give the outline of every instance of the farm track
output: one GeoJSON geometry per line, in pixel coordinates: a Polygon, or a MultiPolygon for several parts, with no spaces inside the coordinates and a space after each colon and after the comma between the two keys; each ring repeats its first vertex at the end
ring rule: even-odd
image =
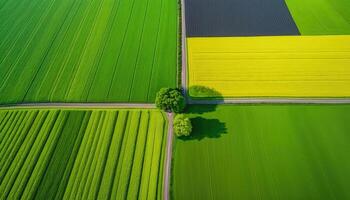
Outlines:
{"type": "Polygon", "coordinates": [[[57,108],[57,109],[61,108],[65,108],[74,109],[74,108],[79,109],[100,108],[98,109],[107,108],[125,108],[152,109],[156,108],[154,104],[140,103],[26,103],[28,104],[25,103],[21,104],[11,104],[5,105],[7,104],[0,105],[0,110],[17,109],[39,109],[37,108],[44,109],[57,108]]]}
{"type": "Polygon", "coordinates": [[[319,98],[321,99],[315,98],[238,98],[230,99],[226,98],[223,100],[195,100],[187,98],[189,104],[213,105],[222,104],[350,104],[350,98],[319,98]]]}
{"type": "Polygon", "coordinates": [[[187,97],[188,92],[187,89],[187,84],[188,86],[187,79],[187,51],[186,32],[186,21],[185,16],[186,18],[185,8],[185,4],[184,0],[181,0],[181,25],[182,31],[181,29],[182,34],[181,43],[181,48],[182,52],[181,53],[182,57],[181,68],[182,66],[181,73],[181,85],[183,90],[183,94],[187,97]]]}

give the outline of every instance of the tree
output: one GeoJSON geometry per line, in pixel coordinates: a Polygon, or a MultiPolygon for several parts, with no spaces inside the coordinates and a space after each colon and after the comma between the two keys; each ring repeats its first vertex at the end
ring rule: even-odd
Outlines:
{"type": "Polygon", "coordinates": [[[185,100],[180,90],[175,88],[163,88],[157,93],[155,102],[157,107],[167,112],[172,112],[179,113],[183,111],[185,107],[185,100]]]}
{"type": "Polygon", "coordinates": [[[179,114],[175,116],[174,122],[173,126],[174,132],[178,137],[181,136],[188,136],[190,135],[192,131],[192,127],[191,120],[183,114],[179,114]]]}

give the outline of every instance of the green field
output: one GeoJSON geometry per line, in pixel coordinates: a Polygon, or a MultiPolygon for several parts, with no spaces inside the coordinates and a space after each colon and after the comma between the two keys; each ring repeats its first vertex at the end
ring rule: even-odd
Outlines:
{"type": "Polygon", "coordinates": [[[154,110],[127,110],[121,109],[119,110],[24,110],[0,111],[0,199],[127,199],[163,199],[163,166],[165,154],[167,122],[162,112],[154,110]]]}
{"type": "Polygon", "coordinates": [[[240,105],[233,106],[192,106],[189,111],[194,127],[193,138],[177,139],[175,147],[172,187],[172,193],[173,199],[199,200],[212,199],[264,199],[268,200],[275,199],[350,199],[349,183],[350,177],[350,143],[350,105],[240,105]]]}
{"type": "Polygon", "coordinates": [[[350,1],[348,0],[286,0],[288,7],[299,30],[302,35],[345,35],[350,34],[350,1]]]}
{"type": "Polygon", "coordinates": [[[154,101],[155,93],[162,87],[176,87],[177,39],[177,1],[149,0],[21,0],[0,0],[0,103],[33,102],[148,102],[154,101]]]}

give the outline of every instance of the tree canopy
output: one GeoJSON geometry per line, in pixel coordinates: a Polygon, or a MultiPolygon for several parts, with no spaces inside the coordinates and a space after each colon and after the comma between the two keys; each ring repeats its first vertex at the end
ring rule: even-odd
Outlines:
{"type": "Polygon", "coordinates": [[[155,103],[158,108],[163,110],[167,112],[170,112],[179,113],[183,111],[185,107],[185,99],[180,90],[181,89],[173,88],[163,88],[157,93],[155,103]]]}
{"type": "Polygon", "coordinates": [[[173,128],[174,128],[174,133],[178,136],[188,136],[190,135],[192,131],[192,127],[191,120],[183,114],[179,114],[175,116],[173,128]]]}

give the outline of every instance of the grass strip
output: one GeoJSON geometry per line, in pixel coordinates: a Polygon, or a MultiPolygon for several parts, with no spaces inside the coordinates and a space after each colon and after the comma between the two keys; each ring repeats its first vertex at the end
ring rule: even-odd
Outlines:
{"type": "Polygon", "coordinates": [[[117,117],[117,113],[118,112],[114,111],[108,113],[109,117],[109,120],[107,121],[107,125],[105,130],[107,135],[104,139],[103,144],[102,150],[100,154],[97,158],[101,159],[100,160],[97,165],[93,178],[90,189],[86,192],[87,195],[88,193],[90,197],[97,198],[98,193],[101,183],[102,176],[104,172],[106,162],[107,162],[108,151],[110,147],[114,130],[114,128],[116,121],[117,117]]]}
{"type": "Polygon", "coordinates": [[[63,197],[63,199],[72,199],[74,194],[76,194],[77,184],[81,177],[81,174],[86,164],[87,157],[89,153],[89,150],[96,135],[93,133],[95,132],[99,122],[101,116],[101,112],[95,111],[93,111],[85,134],[75,162],[72,171],[68,184],[66,188],[67,188],[63,197]]]}
{"type": "Polygon", "coordinates": [[[17,132],[17,131],[21,126],[22,122],[23,122],[26,115],[26,112],[19,112],[11,125],[7,131],[8,132],[2,142],[0,149],[0,158],[4,158],[5,157],[5,153],[14,141],[15,140],[17,139],[19,135],[17,132]]]}
{"type": "Polygon", "coordinates": [[[160,165],[158,178],[157,195],[157,199],[161,200],[165,197],[163,196],[164,178],[164,170],[166,159],[166,151],[167,141],[168,129],[168,125],[169,124],[165,123],[165,126],[163,130],[163,138],[161,154],[161,160],[159,164],[160,165]]]}
{"type": "MultiPolygon", "coordinates": [[[[8,111],[10,112],[6,112],[6,114],[2,120],[0,124],[0,131],[1,129],[0,134],[0,141],[2,141],[2,139],[4,136],[6,132],[2,130],[4,129],[3,128],[7,125],[7,122],[12,115],[13,113],[13,111],[8,111]]],[[[2,111],[1,113],[3,113],[2,111]]]]}
{"type": "Polygon", "coordinates": [[[117,121],[115,125],[114,131],[111,142],[104,171],[98,195],[98,199],[109,199],[111,193],[111,189],[113,184],[114,179],[117,165],[118,165],[118,161],[120,157],[121,148],[123,139],[128,117],[128,112],[124,110],[122,110],[118,112],[118,116],[117,121]]]}
{"type": "Polygon", "coordinates": [[[84,125],[84,121],[85,111],[71,111],[68,117],[65,125],[62,131],[62,134],[58,141],[55,149],[46,171],[39,185],[34,199],[54,199],[54,198],[59,187],[60,183],[64,177],[64,173],[67,168],[69,168],[69,159],[74,153],[74,144],[76,144],[80,133],[80,128],[84,125]]]}
{"type": "Polygon", "coordinates": [[[13,161],[13,160],[17,154],[25,139],[36,117],[38,112],[37,111],[33,111],[28,114],[27,113],[28,119],[24,122],[22,123],[24,127],[17,133],[19,136],[18,140],[17,140],[12,143],[14,145],[7,149],[7,151],[3,157],[0,157],[0,166],[2,166],[2,170],[6,171],[13,161]]]}
{"type": "MultiPolygon", "coordinates": [[[[8,112],[9,111],[0,111],[0,129],[3,121],[3,120],[6,116],[8,112]]],[[[1,128],[0,130],[2,130],[1,128]]]]}
{"type": "Polygon", "coordinates": [[[112,111],[108,111],[107,113],[106,111],[106,117],[104,121],[103,126],[101,130],[101,137],[97,147],[97,149],[93,158],[93,161],[91,166],[93,167],[90,171],[88,175],[87,184],[85,185],[82,198],[87,199],[88,197],[92,198],[92,197],[96,198],[99,186],[102,171],[105,165],[107,152],[110,145],[111,139],[111,135],[112,135],[116,117],[116,112],[112,111]]]}
{"type": "Polygon", "coordinates": [[[8,193],[9,188],[7,188],[7,185],[11,185],[13,183],[23,164],[32,147],[39,132],[44,123],[47,116],[48,112],[42,111],[40,111],[37,116],[24,142],[11,165],[8,171],[4,168],[1,168],[0,173],[0,191],[1,197],[0,199],[5,199],[7,194],[7,193],[4,192],[7,191],[8,193]]]}
{"type": "Polygon", "coordinates": [[[88,183],[88,179],[89,175],[95,166],[93,165],[96,163],[93,163],[95,155],[95,153],[98,149],[98,145],[99,145],[102,139],[103,134],[102,132],[102,128],[104,124],[106,116],[106,112],[104,111],[101,112],[101,117],[98,124],[97,128],[94,132],[97,138],[95,138],[91,146],[90,145],[90,150],[88,154],[87,162],[86,163],[80,179],[79,180],[78,189],[75,195],[75,198],[82,198],[84,190],[84,188],[88,183]]]}
{"type": "Polygon", "coordinates": [[[150,114],[150,120],[148,129],[147,134],[147,138],[144,157],[142,173],[139,191],[139,195],[138,198],[141,199],[146,199],[148,195],[148,188],[150,176],[150,172],[154,145],[155,135],[156,129],[157,117],[152,111],[150,114]]]}
{"type": "Polygon", "coordinates": [[[111,190],[111,197],[109,198],[115,199],[117,195],[118,187],[120,179],[121,175],[122,177],[121,171],[123,167],[124,163],[123,163],[126,150],[128,147],[126,146],[128,139],[130,135],[129,133],[130,129],[132,111],[129,111],[128,118],[124,134],[123,143],[122,143],[120,155],[118,159],[118,163],[116,168],[115,175],[113,183],[111,190]]]}
{"type": "Polygon", "coordinates": [[[40,153],[40,156],[37,161],[34,168],[31,173],[29,181],[28,181],[21,197],[23,199],[33,199],[34,196],[42,179],[46,169],[47,169],[49,163],[58,141],[62,133],[63,128],[65,124],[70,113],[66,111],[61,111],[50,133],[48,133],[49,137],[46,142],[44,147],[40,153]]]}
{"type": "Polygon", "coordinates": [[[163,141],[164,129],[164,118],[162,114],[158,112],[154,114],[158,115],[157,116],[157,120],[155,136],[153,148],[153,153],[150,171],[149,185],[148,190],[148,195],[147,199],[156,199],[157,191],[157,184],[159,173],[159,169],[161,157],[161,149],[163,141]]]}
{"type": "Polygon", "coordinates": [[[20,114],[19,112],[16,112],[12,114],[8,121],[5,125],[1,132],[3,135],[2,139],[1,137],[0,146],[0,152],[1,152],[3,148],[8,140],[8,139],[10,136],[11,131],[10,131],[11,129],[18,120],[18,118],[20,114]]]}
{"type": "Polygon", "coordinates": [[[128,139],[126,142],[126,151],[123,158],[123,163],[121,171],[121,175],[118,184],[118,188],[116,198],[119,199],[125,199],[127,195],[127,191],[128,189],[131,171],[132,169],[135,150],[135,148],[139,124],[141,113],[141,111],[133,111],[131,117],[131,121],[128,133],[129,135],[128,139]]]}
{"type": "Polygon", "coordinates": [[[49,112],[42,127],[39,132],[34,142],[31,146],[28,154],[25,158],[25,160],[21,167],[16,176],[12,176],[9,183],[8,183],[4,193],[9,199],[15,199],[20,198],[27,182],[29,179],[32,171],[44,146],[48,137],[48,134],[52,129],[56,121],[58,115],[58,111],[53,112],[49,112]]]}
{"type": "MultiPolygon", "coordinates": [[[[64,194],[73,168],[83,139],[85,134],[86,130],[88,130],[89,121],[91,116],[91,111],[87,112],[85,112],[84,118],[82,123],[81,124],[76,141],[75,141],[73,149],[69,157],[68,163],[65,166],[64,172],[63,176],[58,185],[58,188],[56,192],[52,193],[56,195],[51,199],[59,200],[63,199],[64,194]]],[[[41,194],[45,195],[45,192],[41,194]]]]}
{"type": "Polygon", "coordinates": [[[134,159],[133,161],[133,165],[130,177],[129,187],[128,190],[127,199],[133,200],[138,198],[139,188],[140,183],[144,157],[147,136],[147,132],[149,123],[149,111],[143,111],[141,117],[140,124],[136,146],[134,159]]]}

